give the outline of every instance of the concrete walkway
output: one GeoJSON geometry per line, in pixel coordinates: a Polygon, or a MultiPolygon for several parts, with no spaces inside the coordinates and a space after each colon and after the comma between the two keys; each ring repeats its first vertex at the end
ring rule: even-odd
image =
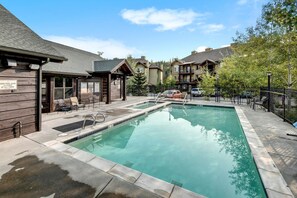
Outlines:
{"type": "MultiPolygon", "coordinates": [[[[0,143],[0,195],[6,197],[106,197],[202,197],[198,195],[182,189],[177,186],[170,185],[154,180],[149,177],[144,175],[140,177],[139,173],[133,171],[131,175],[139,178],[134,181],[133,177],[121,177],[121,171],[128,171],[120,166],[101,161],[104,165],[103,172],[91,163],[99,160],[92,158],[86,154],[82,155],[84,159],[75,158],[75,155],[80,155],[81,153],[57,143],[64,138],[74,136],[81,130],[77,129],[62,133],[52,128],[76,122],[82,122],[84,115],[97,112],[103,109],[107,115],[105,123],[107,123],[133,113],[124,107],[149,99],[146,97],[128,97],[128,101],[115,101],[110,105],[103,104],[91,106],[83,110],[78,111],[43,114],[43,118],[42,131],[30,134],[23,137],[3,142],[0,143]],[[158,187],[149,189],[140,181],[152,183],[158,187]],[[164,190],[155,190],[159,188],[164,190]]],[[[255,111],[246,106],[240,106],[256,132],[285,179],[294,195],[297,196],[297,138],[285,135],[286,133],[295,129],[273,114],[259,110],[255,111]]],[[[206,104],[219,105],[217,103],[202,101],[193,101],[198,104],[206,104]]],[[[88,126],[86,131],[93,131],[94,127],[88,126]]],[[[233,105],[229,101],[226,105],[233,105]]]]}
{"type": "Polygon", "coordinates": [[[249,121],[261,140],[269,154],[280,171],[285,180],[295,197],[297,197],[297,137],[289,136],[288,137],[287,133],[296,133],[297,129],[291,125],[285,122],[280,118],[274,114],[270,112],[266,112],[261,110],[254,111],[247,107],[244,107],[244,112],[249,121]]]}

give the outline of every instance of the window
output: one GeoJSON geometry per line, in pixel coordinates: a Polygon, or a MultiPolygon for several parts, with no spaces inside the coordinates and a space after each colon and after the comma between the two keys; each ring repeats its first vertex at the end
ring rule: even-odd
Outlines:
{"type": "Polygon", "coordinates": [[[84,93],[99,93],[100,91],[100,83],[98,82],[81,82],[81,91],[82,95],[84,93]]]}
{"type": "Polygon", "coordinates": [[[93,93],[94,91],[94,83],[92,82],[88,82],[88,93],[93,93]]]}
{"type": "Polygon", "coordinates": [[[56,89],[58,87],[63,87],[63,78],[61,77],[56,77],[55,80],[55,85],[56,89]]]}
{"type": "Polygon", "coordinates": [[[54,93],[55,99],[63,99],[68,98],[72,96],[73,96],[73,79],[71,78],[56,77],[55,80],[55,86],[54,93]]]}
{"type": "Polygon", "coordinates": [[[81,93],[88,93],[87,84],[88,86],[87,82],[81,82],[81,93]]]}
{"type": "Polygon", "coordinates": [[[138,67],[137,71],[140,73],[144,73],[144,68],[142,67],[138,67]]]}
{"type": "Polygon", "coordinates": [[[94,84],[94,88],[95,88],[94,92],[100,92],[100,86],[99,82],[95,82],[94,84]]]}
{"type": "Polygon", "coordinates": [[[73,79],[71,78],[64,78],[65,82],[65,88],[64,92],[65,94],[64,98],[69,98],[73,96],[73,84],[72,86],[73,82],[73,79]]]}
{"type": "Polygon", "coordinates": [[[64,99],[63,92],[64,88],[63,87],[63,78],[61,77],[56,77],[55,80],[55,86],[54,93],[55,99],[64,99]]]}
{"type": "Polygon", "coordinates": [[[179,72],[179,65],[174,65],[174,70],[175,72],[179,72]]]}

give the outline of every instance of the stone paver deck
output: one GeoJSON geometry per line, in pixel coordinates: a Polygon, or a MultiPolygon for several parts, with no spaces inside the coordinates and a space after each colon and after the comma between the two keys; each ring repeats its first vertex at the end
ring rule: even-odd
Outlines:
{"type": "MultiPolygon", "coordinates": [[[[103,104],[97,105],[78,111],[43,114],[43,130],[20,138],[6,141],[0,143],[0,193],[8,196],[12,195],[9,189],[19,189],[18,193],[22,197],[38,197],[68,195],[72,197],[187,197],[203,197],[179,187],[125,167],[61,143],[78,135],[82,136],[86,133],[106,127],[112,126],[114,122],[122,122],[124,117],[128,117],[133,114],[142,114],[141,110],[132,111],[126,109],[127,106],[149,99],[145,97],[128,97],[127,101],[117,101],[107,105],[103,104]],[[108,115],[105,122],[92,127],[88,126],[85,130],[77,129],[64,133],[52,129],[55,127],[83,120],[83,115],[95,113],[99,110],[103,110],[108,115]],[[11,180],[22,176],[23,183],[14,184],[11,180]],[[37,173],[41,179],[35,181],[37,173]],[[35,167],[29,162],[33,160],[35,167]],[[58,185],[54,185],[56,180],[58,185]],[[27,192],[30,194],[21,194],[27,192]]],[[[243,117],[248,120],[242,125],[250,142],[250,146],[261,175],[267,175],[268,180],[265,187],[269,197],[293,197],[288,194],[284,194],[288,188],[278,189],[278,182],[285,182],[274,178],[275,174],[279,174],[279,170],[293,194],[297,196],[297,142],[297,138],[287,136],[286,133],[295,129],[271,113],[260,111],[254,111],[243,105],[240,108],[243,113],[243,117]]],[[[207,104],[232,106],[232,103],[217,103],[201,101],[191,101],[197,104],[207,104]]]]}

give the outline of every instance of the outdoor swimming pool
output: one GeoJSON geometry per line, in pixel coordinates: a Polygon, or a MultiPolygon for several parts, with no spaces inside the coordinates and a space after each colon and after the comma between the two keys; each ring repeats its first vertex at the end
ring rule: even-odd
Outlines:
{"type": "Polygon", "coordinates": [[[144,102],[146,103],[142,103],[132,106],[131,107],[135,109],[145,109],[153,106],[156,104],[153,102],[144,102]]]}
{"type": "Polygon", "coordinates": [[[190,190],[208,197],[266,197],[258,172],[252,157],[235,110],[232,108],[227,108],[200,106],[193,106],[171,105],[171,106],[152,112],[147,115],[136,118],[109,129],[102,131],[102,135],[95,134],[71,143],[70,145],[134,169],[190,190]]]}

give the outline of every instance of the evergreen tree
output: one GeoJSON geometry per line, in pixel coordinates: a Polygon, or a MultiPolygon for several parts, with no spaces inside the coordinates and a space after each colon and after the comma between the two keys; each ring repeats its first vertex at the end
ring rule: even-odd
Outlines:
{"type": "Polygon", "coordinates": [[[145,96],[147,93],[146,86],[147,88],[146,83],[146,75],[145,77],[144,73],[140,72],[136,72],[132,80],[132,94],[136,96],[145,96]]]}

